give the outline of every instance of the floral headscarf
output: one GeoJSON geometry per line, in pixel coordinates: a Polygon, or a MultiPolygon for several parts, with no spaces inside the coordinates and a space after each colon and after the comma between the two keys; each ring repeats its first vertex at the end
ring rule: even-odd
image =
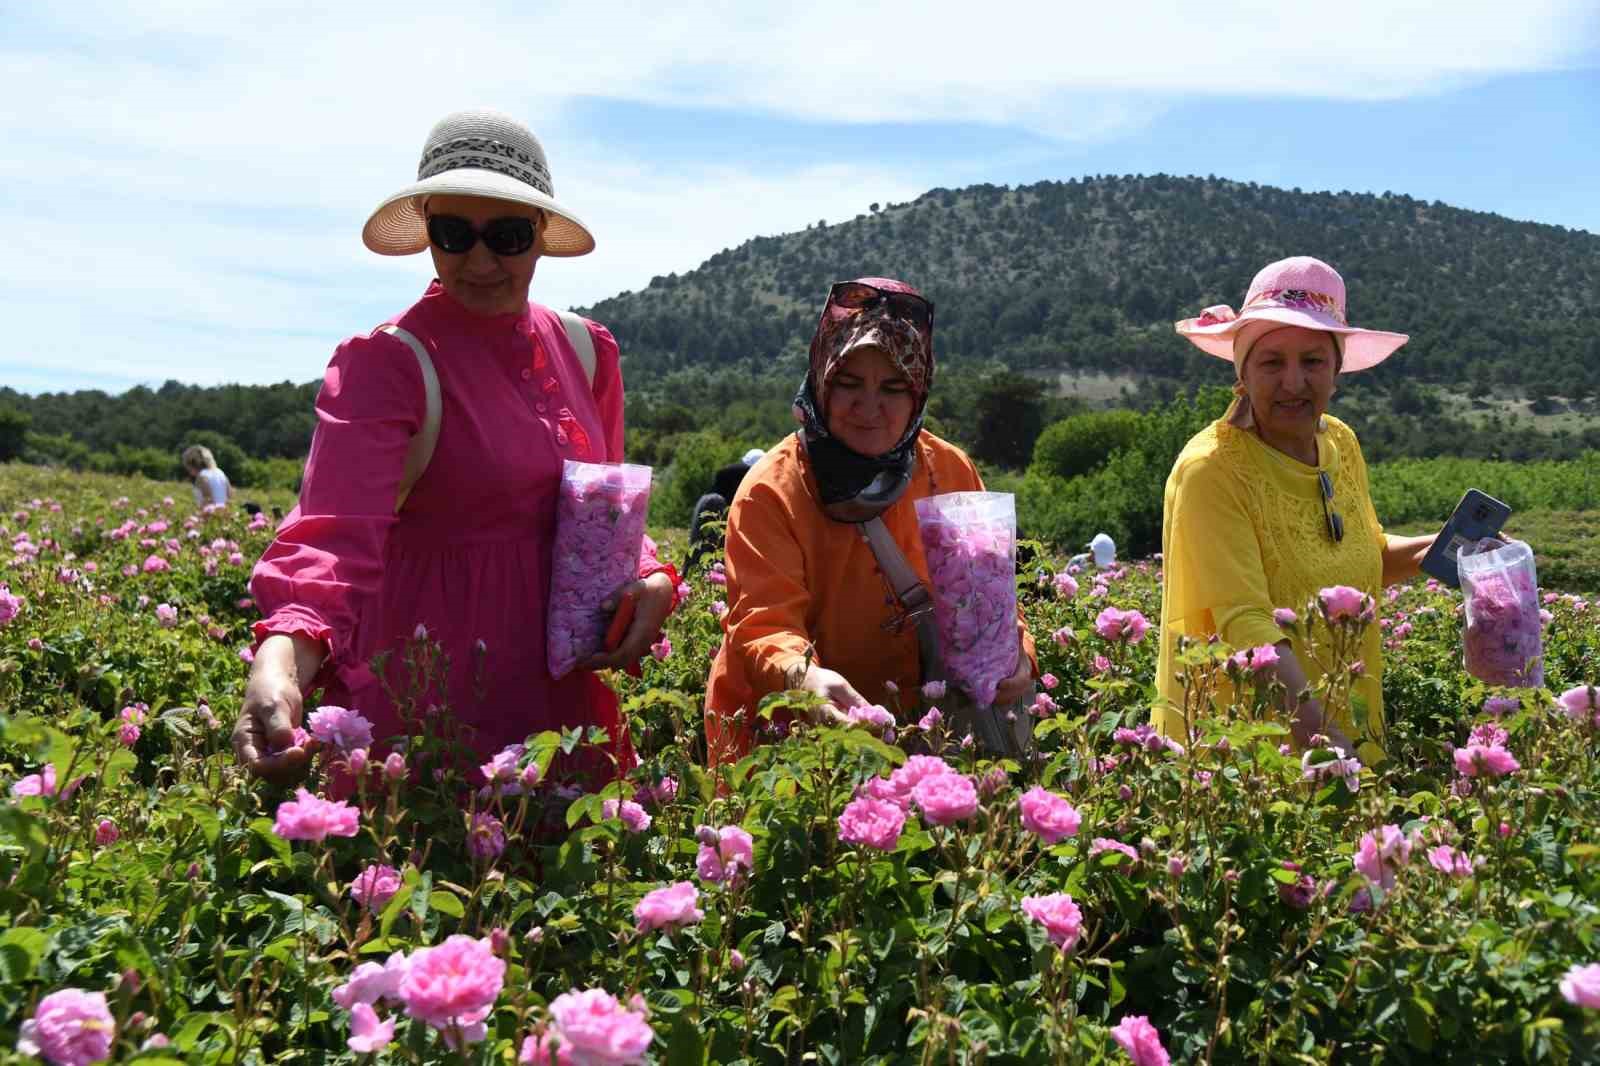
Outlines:
{"type": "MultiPolygon", "coordinates": [[[[825,505],[853,498],[884,473],[908,479],[935,369],[931,329],[920,329],[882,304],[863,310],[844,308],[830,302],[824,305],[811,345],[808,372],[795,399],[795,410],[825,505]],[[878,347],[911,384],[915,407],[905,433],[895,446],[881,456],[862,456],[829,434],[824,403],[831,380],[854,349],[868,344],[878,347]]],[[[856,280],[884,291],[921,295],[915,288],[894,279],[870,277],[856,280]]]]}

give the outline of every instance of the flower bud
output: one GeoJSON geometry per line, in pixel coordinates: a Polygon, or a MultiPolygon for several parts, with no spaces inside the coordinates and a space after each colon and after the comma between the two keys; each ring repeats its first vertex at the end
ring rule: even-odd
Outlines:
{"type": "Polygon", "coordinates": [[[383,772],[386,779],[391,782],[398,782],[405,778],[407,770],[405,759],[399,752],[391,752],[384,762],[383,772]]]}
{"type": "Polygon", "coordinates": [[[364,748],[357,748],[350,751],[347,757],[350,770],[353,775],[359,776],[365,773],[368,763],[368,751],[364,748]]]}
{"type": "Polygon", "coordinates": [[[716,830],[708,825],[699,825],[696,830],[696,838],[697,842],[707,847],[717,848],[720,843],[720,837],[716,830]]]}
{"type": "Polygon", "coordinates": [[[730,950],[729,963],[730,968],[735,972],[742,971],[745,965],[745,959],[741,952],[737,949],[730,950]]]}
{"type": "Polygon", "coordinates": [[[503,957],[507,955],[510,947],[510,936],[503,927],[496,926],[490,932],[489,941],[491,951],[497,956],[503,957]]]}
{"type": "Polygon", "coordinates": [[[138,994],[142,987],[142,980],[138,971],[132,966],[123,971],[120,977],[120,987],[126,990],[131,997],[138,994]]]}

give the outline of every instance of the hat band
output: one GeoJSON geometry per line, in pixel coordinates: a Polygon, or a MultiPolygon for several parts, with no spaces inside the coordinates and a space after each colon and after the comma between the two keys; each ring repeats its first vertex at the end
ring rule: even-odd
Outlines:
{"type": "Polygon", "coordinates": [[[1249,296],[1240,313],[1252,308],[1265,307],[1278,307],[1319,312],[1332,318],[1342,325],[1347,325],[1344,309],[1334,298],[1324,293],[1303,289],[1277,289],[1262,291],[1249,296]]]}
{"type": "Polygon", "coordinates": [[[424,180],[449,170],[468,168],[488,170],[502,174],[529,185],[549,198],[554,196],[548,170],[543,161],[516,146],[487,137],[462,137],[441,142],[426,149],[418,168],[418,180],[424,180]]]}

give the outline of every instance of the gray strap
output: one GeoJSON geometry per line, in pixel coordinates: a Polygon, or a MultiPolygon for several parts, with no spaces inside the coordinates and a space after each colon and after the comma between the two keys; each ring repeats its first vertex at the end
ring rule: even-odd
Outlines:
{"type": "Polygon", "coordinates": [[[425,347],[415,335],[398,325],[386,324],[377,328],[399,339],[411,349],[417,361],[422,378],[425,394],[425,415],[423,424],[409,445],[395,504],[395,513],[399,512],[416,483],[427,469],[437,445],[442,415],[442,402],[440,386],[435,366],[425,347]]]}
{"type": "Polygon", "coordinates": [[[569,340],[575,350],[592,391],[596,373],[597,359],[592,336],[589,331],[585,320],[580,316],[570,311],[557,311],[569,340]]]}
{"type": "Polygon", "coordinates": [[[879,516],[857,524],[865,537],[903,612],[895,620],[896,627],[912,620],[916,627],[923,682],[943,679],[943,667],[932,598],[879,516]]]}

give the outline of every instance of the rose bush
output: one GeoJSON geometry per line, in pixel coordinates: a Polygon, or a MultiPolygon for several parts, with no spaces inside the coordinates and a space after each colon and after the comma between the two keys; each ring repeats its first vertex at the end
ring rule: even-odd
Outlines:
{"type": "MultiPolygon", "coordinates": [[[[563,778],[556,756],[602,738],[576,731],[538,734],[498,753],[465,753],[443,714],[402,702],[415,734],[396,751],[362,731],[358,706],[307,718],[318,764],[299,795],[250,782],[233,765],[224,730],[239,706],[252,611],[243,584],[271,529],[236,512],[191,515],[154,484],[0,468],[0,1060],[190,1062],[506,1061],[576,1063],[834,1062],[1586,1062],[1600,1057],[1600,722],[1590,684],[1600,680],[1600,631],[1586,599],[1547,593],[1543,689],[1491,689],[1462,671],[1460,596],[1419,582],[1363,602],[1338,589],[1321,603],[1281,605],[1328,662],[1327,698],[1349,692],[1351,633],[1368,624],[1384,630],[1388,761],[1369,766],[1336,749],[1292,750],[1257,650],[1191,645],[1179,657],[1192,686],[1229,675],[1241,700],[1172,739],[1144,730],[1153,686],[1159,559],[1093,574],[1093,594],[1062,595],[1059,560],[1033,545],[1015,588],[1054,688],[1034,706],[1037,758],[994,762],[946,731],[935,691],[903,694],[863,725],[789,729],[771,725],[775,709],[804,710],[804,694],[776,696],[756,713],[769,742],[734,766],[706,766],[701,714],[706,669],[721,634],[716,583],[700,572],[668,630],[672,654],[646,660],[640,679],[617,677],[641,762],[609,785],[563,778]]],[[[404,651],[422,692],[446,665],[424,631],[404,651]]]]}

